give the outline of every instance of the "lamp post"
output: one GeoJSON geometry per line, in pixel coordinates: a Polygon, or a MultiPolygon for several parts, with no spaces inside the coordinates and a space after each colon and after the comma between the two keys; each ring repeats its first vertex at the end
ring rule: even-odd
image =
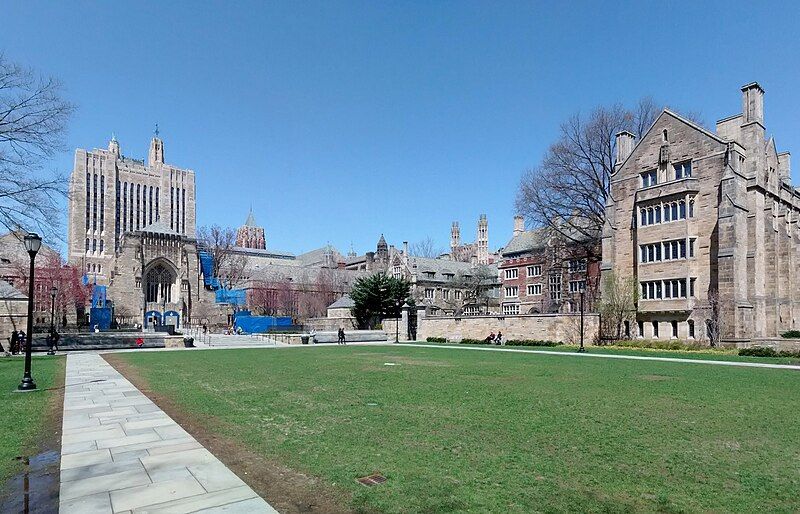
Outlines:
{"type": "Polygon", "coordinates": [[[50,330],[49,334],[50,340],[48,355],[55,355],[55,351],[53,349],[55,345],[54,312],[54,308],[56,296],[57,296],[58,288],[54,285],[51,289],[50,293],[51,297],[51,311],[50,330]]]}
{"type": "Polygon", "coordinates": [[[26,346],[25,349],[24,374],[21,382],[17,389],[21,391],[28,391],[36,389],[36,385],[31,376],[31,359],[33,328],[34,277],[34,263],[35,257],[41,246],[41,237],[35,233],[28,233],[24,238],[24,246],[30,257],[29,286],[29,293],[26,346]]]}
{"type": "Polygon", "coordinates": [[[585,286],[581,286],[580,289],[580,346],[577,352],[585,352],[584,341],[584,306],[585,286]]]}
{"type": "Polygon", "coordinates": [[[399,300],[395,302],[397,315],[396,322],[396,338],[395,342],[398,343],[399,341],[399,326],[401,314],[400,312],[400,308],[401,304],[399,300]]]}

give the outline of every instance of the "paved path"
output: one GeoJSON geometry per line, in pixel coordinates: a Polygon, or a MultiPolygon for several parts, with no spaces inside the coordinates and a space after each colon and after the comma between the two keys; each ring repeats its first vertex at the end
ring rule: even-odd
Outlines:
{"type": "Polygon", "coordinates": [[[684,358],[639,356],[631,355],[568,352],[524,349],[520,348],[461,346],[430,344],[399,343],[398,346],[420,347],[425,348],[469,350],[504,352],[527,353],[586,358],[601,358],[631,360],[658,361],[694,364],[720,365],[725,366],[766,368],[775,369],[800,370],[800,365],[777,364],[767,363],[716,360],[684,358]]]}
{"type": "Polygon", "coordinates": [[[277,512],[231,471],[96,353],[68,354],[64,400],[60,495],[60,513],[181,512],[217,512],[272,513],[277,512]]]}

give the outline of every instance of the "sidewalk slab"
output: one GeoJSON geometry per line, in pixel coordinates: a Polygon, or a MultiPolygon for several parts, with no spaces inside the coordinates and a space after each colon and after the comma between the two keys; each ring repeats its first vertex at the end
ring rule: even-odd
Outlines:
{"type": "Polygon", "coordinates": [[[70,353],[67,358],[63,416],[60,494],[60,512],[115,514],[126,512],[197,512],[201,511],[269,513],[277,512],[219,460],[96,353],[70,353]]]}

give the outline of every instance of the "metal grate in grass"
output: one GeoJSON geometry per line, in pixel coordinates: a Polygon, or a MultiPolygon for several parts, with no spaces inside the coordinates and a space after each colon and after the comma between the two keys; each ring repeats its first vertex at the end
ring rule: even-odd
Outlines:
{"type": "Polygon", "coordinates": [[[372,486],[380,484],[386,482],[387,478],[379,473],[376,473],[371,475],[355,479],[360,483],[365,486],[372,486]]]}

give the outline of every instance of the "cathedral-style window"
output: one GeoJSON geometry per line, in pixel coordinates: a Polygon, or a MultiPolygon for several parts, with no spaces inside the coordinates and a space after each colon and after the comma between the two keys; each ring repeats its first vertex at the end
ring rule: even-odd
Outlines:
{"type": "Polygon", "coordinates": [[[145,279],[146,297],[146,302],[157,303],[172,303],[172,289],[175,279],[174,275],[163,264],[158,264],[150,269],[147,274],[145,279]]]}
{"type": "Polygon", "coordinates": [[[155,187],[155,218],[157,222],[160,219],[159,210],[159,187],[155,187]]]}

